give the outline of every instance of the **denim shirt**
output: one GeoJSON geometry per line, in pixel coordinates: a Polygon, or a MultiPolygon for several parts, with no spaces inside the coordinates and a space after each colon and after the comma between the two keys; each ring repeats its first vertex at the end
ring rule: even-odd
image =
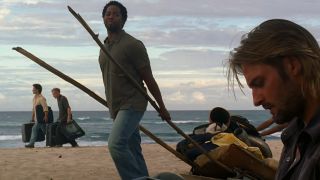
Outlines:
{"type": "Polygon", "coordinates": [[[289,125],[283,132],[281,136],[282,141],[284,145],[282,152],[276,177],[277,180],[284,180],[288,179],[297,180],[313,180],[320,179],[320,111],[317,111],[316,115],[313,117],[306,127],[303,120],[297,118],[291,121],[289,125]]]}

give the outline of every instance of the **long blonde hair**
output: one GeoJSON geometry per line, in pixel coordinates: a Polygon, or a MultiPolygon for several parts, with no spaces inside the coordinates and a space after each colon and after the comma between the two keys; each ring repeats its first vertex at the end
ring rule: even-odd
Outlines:
{"type": "Polygon", "coordinates": [[[247,34],[243,36],[239,46],[230,52],[230,56],[228,62],[228,69],[227,74],[228,82],[228,86],[234,88],[236,82],[242,90],[243,86],[239,79],[239,75],[243,75],[242,68],[242,64],[267,64],[275,67],[278,71],[280,75],[285,76],[285,73],[282,68],[282,59],[285,57],[295,57],[301,63],[302,69],[301,73],[303,80],[302,90],[304,95],[307,91],[312,96],[316,98],[319,90],[320,90],[320,48],[315,38],[304,28],[297,24],[287,20],[279,19],[271,19],[262,23],[247,34]]]}

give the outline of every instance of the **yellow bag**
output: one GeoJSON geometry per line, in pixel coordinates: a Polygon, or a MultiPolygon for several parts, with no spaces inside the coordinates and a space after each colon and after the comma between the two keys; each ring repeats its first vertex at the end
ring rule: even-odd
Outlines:
{"type": "Polygon", "coordinates": [[[257,158],[262,159],[264,159],[264,157],[261,152],[259,148],[257,147],[250,147],[242,141],[235,136],[234,135],[233,133],[221,133],[216,135],[211,139],[211,140],[213,144],[215,144],[221,147],[224,146],[228,146],[232,144],[238,145],[239,146],[249,151],[254,154],[257,158]]]}

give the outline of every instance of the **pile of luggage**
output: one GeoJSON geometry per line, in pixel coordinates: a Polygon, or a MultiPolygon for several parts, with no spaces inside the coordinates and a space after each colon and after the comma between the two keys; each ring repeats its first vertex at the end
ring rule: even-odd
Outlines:
{"type": "MultiPolygon", "coordinates": [[[[205,124],[194,128],[193,133],[188,135],[206,150],[207,150],[207,155],[205,154],[186,139],[181,141],[177,145],[176,150],[195,163],[191,170],[191,174],[196,175],[215,178],[220,178],[224,179],[228,178],[245,179],[265,179],[270,180],[274,179],[278,163],[276,160],[272,159],[272,153],[268,145],[256,130],[254,126],[250,124],[246,118],[239,116],[226,116],[227,120],[221,123],[216,118],[214,122],[220,126],[216,132],[207,132],[208,127],[214,124],[205,124]],[[208,155],[211,157],[209,160],[208,155]]],[[[223,108],[222,111],[226,111],[223,108]]]]}
{"type": "MultiPolygon", "coordinates": [[[[38,123],[45,123],[46,125],[46,129],[45,134],[42,130],[38,131],[38,134],[36,142],[46,141],[46,146],[53,147],[57,145],[56,141],[63,142],[63,144],[67,143],[68,141],[67,139],[75,139],[85,135],[85,133],[81,127],[79,126],[75,120],[72,120],[72,121],[61,128],[61,132],[64,136],[66,139],[56,139],[59,137],[59,138],[63,138],[63,136],[59,136],[56,135],[56,131],[58,124],[58,122],[53,122],[54,120],[53,113],[51,107],[48,107],[48,122],[39,122],[39,120],[38,119],[38,123]]],[[[32,129],[35,123],[34,122],[30,122],[22,125],[21,131],[22,135],[22,141],[27,144],[30,140],[32,129]]],[[[37,111],[37,116],[42,117],[45,115],[39,114],[44,110],[40,109],[39,110],[35,110],[37,111]]],[[[43,107],[41,106],[38,107],[41,108],[43,107]]],[[[44,119],[42,118],[37,118],[40,119],[44,119]]]]}

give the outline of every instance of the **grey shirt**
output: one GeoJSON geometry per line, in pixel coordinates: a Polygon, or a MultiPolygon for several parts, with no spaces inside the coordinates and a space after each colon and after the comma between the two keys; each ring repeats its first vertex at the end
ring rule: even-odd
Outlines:
{"type": "MultiPolygon", "coordinates": [[[[121,109],[127,109],[131,107],[135,110],[140,111],[145,111],[147,106],[147,101],[145,97],[137,89],[130,81],[125,75],[105,54],[101,49],[100,51],[99,62],[102,73],[103,80],[105,88],[105,92],[110,112],[112,118],[115,118],[117,113],[121,109]]],[[[122,31],[115,41],[109,43],[107,38],[104,45],[113,59],[123,66],[128,73],[143,87],[144,87],[143,81],[140,76],[139,70],[146,67],[146,66],[150,66],[150,63],[146,49],[142,42],[136,39],[124,31],[122,31]]]]}
{"type": "Polygon", "coordinates": [[[57,120],[59,122],[67,122],[68,114],[68,108],[70,107],[68,101],[66,97],[62,95],[60,95],[57,99],[59,111],[59,116],[57,120]]]}
{"type": "Polygon", "coordinates": [[[281,136],[284,146],[281,157],[279,163],[278,171],[276,177],[277,180],[289,179],[296,180],[316,180],[320,179],[320,112],[319,110],[306,127],[302,119],[298,119],[292,120],[287,128],[283,132],[281,136]]]}

